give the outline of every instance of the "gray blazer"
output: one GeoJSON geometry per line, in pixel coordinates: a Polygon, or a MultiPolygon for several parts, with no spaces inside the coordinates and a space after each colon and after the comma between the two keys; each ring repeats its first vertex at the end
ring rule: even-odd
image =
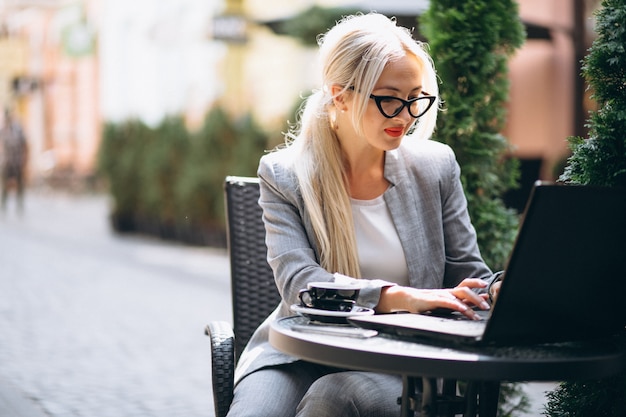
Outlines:
{"type": "MultiPolygon", "coordinates": [[[[465,278],[471,277],[491,280],[493,275],[482,259],[477,245],[475,231],[470,221],[465,197],[460,180],[460,169],[450,147],[435,141],[408,139],[397,149],[386,153],[384,175],[391,185],[384,194],[385,199],[405,253],[411,286],[419,288],[435,288],[454,287],[465,278]]],[[[237,382],[246,375],[263,367],[287,363],[297,360],[272,348],[268,341],[269,322],[292,314],[289,307],[298,301],[298,291],[313,281],[333,281],[333,274],[319,266],[319,254],[310,220],[304,206],[295,175],[288,162],[291,155],[290,150],[282,150],[262,156],[258,171],[261,193],[259,202],[263,210],[268,250],[268,261],[274,273],[277,286],[283,301],[253,335],[238,364],[235,377],[237,382]]],[[[378,304],[381,288],[394,284],[381,280],[362,280],[358,304],[371,309],[378,304]]]]}

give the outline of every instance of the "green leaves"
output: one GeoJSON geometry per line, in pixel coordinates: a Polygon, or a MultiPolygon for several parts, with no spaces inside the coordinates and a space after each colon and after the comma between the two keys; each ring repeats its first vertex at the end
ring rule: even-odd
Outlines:
{"type": "Polygon", "coordinates": [[[273,24],[276,33],[289,35],[300,40],[303,44],[311,46],[317,45],[317,38],[320,33],[324,33],[334,26],[336,22],[344,16],[356,13],[357,9],[337,7],[335,8],[325,8],[314,5],[305,11],[295,16],[280,22],[273,24]]]}
{"type": "Polygon", "coordinates": [[[194,132],[188,130],[181,117],[167,117],[154,129],[137,120],[106,124],[99,154],[99,173],[107,180],[114,203],[112,218],[118,221],[122,219],[125,226],[118,229],[161,235],[165,237],[205,244],[220,241],[218,236],[200,236],[205,229],[215,234],[223,233],[224,219],[223,184],[226,175],[254,176],[260,156],[266,149],[267,137],[249,116],[234,121],[219,107],[208,113],[202,128],[194,132]],[[175,236],[182,233],[187,236],[175,236]]]}
{"type": "Polygon", "coordinates": [[[508,141],[501,134],[506,118],[506,102],[508,98],[509,87],[507,62],[510,56],[524,41],[525,33],[517,12],[517,4],[511,1],[487,0],[460,1],[454,0],[432,0],[428,11],[420,21],[420,26],[429,43],[435,64],[442,82],[441,95],[447,109],[440,114],[435,139],[448,144],[455,150],[462,172],[462,180],[468,200],[470,214],[478,235],[478,242],[485,260],[493,269],[502,269],[514,240],[518,223],[517,213],[505,207],[501,197],[507,190],[517,187],[519,174],[518,162],[506,158],[510,151],[508,141]]]}
{"type": "Polygon", "coordinates": [[[564,382],[554,391],[547,393],[546,415],[554,417],[585,417],[589,416],[600,417],[620,417],[626,415],[626,404],[623,400],[626,396],[626,375],[622,374],[603,380],[593,380],[582,382],[564,382]]]}
{"type": "Polygon", "coordinates": [[[589,117],[589,138],[570,137],[568,139],[572,153],[559,180],[568,183],[588,184],[610,186],[626,186],[626,49],[626,2],[622,0],[605,0],[596,14],[598,35],[584,60],[583,73],[594,92],[593,97],[599,105],[599,110],[589,117]]]}

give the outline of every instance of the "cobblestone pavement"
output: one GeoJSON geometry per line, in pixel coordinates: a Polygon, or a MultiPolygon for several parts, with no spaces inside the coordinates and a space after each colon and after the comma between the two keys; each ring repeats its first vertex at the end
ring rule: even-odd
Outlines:
{"type": "Polygon", "coordinates": [[[205,417],[214,415],[211,392],[209,343],[202,331],[209,320],[231,320],[228,260],[225,250],[184,246],[150,239],[116,235],[110,230],[107,219],[109,202],[105,196],[71,196],[31,190],[27,195],[24,213],[20,216],[10,204],[6,213],[0,213],[0,381],[29,399],[47,415],[54,417],[205,417]]]}

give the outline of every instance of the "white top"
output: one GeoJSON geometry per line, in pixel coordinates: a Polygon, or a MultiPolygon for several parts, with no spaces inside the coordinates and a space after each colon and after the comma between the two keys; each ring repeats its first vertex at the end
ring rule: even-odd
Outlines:
{"type": "Polygon", "coordinates": [[[358,252],[362,278],[371,279],[381,279],[405,286],[409,284],[406,260],[403,249],[389,211],[382,195],[372,200],[363,200],[351,199],[352,212],[354,220],[358,252]]]}

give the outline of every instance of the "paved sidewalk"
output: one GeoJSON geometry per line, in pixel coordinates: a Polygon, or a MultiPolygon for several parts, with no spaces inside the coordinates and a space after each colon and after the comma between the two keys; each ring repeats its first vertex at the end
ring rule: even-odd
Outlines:
{"type": "Polygon", "coordinates": [[[203,332],[204,326],[209,320],[231,320],[229,269],[225,250],[184,246],[151,239],[116,235],[110,229],[107,221],[108,202],[105,196],[71,196],[31,191],[27,194],[25,212],[19,216],[12,206],[0,218],[0,417],[210,417],[214,415],[210,379],[210,344],[203,332]]]}
{"type": "Polygon", "coordinates": [[[5,381],[0,381],[0,416],[5,417],[49,417],[32,399],[25,397],[23,393],[5,381]]]}

